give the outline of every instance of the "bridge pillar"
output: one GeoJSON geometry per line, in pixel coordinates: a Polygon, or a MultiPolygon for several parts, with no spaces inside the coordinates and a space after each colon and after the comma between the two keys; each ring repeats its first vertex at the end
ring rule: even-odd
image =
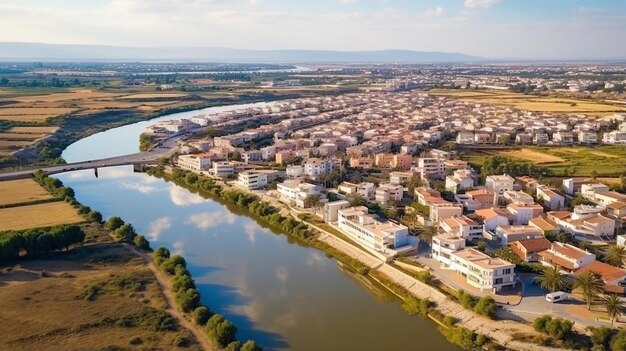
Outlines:
{"type": "Polygon", "coordinates": [[[98,178],[98,168],[94,168],[94,173],[96,178],[98,178]]]}

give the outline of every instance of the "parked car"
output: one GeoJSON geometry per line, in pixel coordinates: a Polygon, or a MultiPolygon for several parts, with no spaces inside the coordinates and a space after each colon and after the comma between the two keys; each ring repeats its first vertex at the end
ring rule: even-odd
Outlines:
{"type": "Polygon", "coordinates": [[[561,291],[557,291],[557,292],[550,293],[546,295],[546,299],[548,302],[555,303],[567,300],[569,300],[569,295],[566,293],[561,291]]]}

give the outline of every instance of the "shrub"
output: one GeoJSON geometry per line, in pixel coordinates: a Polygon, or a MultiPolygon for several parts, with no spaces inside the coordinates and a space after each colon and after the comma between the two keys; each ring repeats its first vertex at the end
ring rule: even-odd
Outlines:
{"type": "Polygon", "coordinates": [[[610,344],[611,340],[615,333],[612,329],[603,326],[603,327],[594,328],[590,328],[591,334],[591,340],[594,346],[597,346],[601,349],[606,350],[610,349],[610,344]]]}
{"type": "Polygon", "coordinates": [[[147,239],[142,235],[137,235],[133,240],[136,247],[143,250],[150,250],[150,245],[147,239]]]}
{"type": "Polygon", "coordinates": [[[108,219],[105,224],[105,228],[109,230],[115,230],[122,226],[124,223],[124,222],[121,218],[117,216],[113,216],[108,219]]]}
{"type": "Polygon", "coordinates": [[[177,292],[182,290],[186,290],[190,289],[195,288],[195,285],[193,279],[188,275],[175,275],[173,279],[172,280],[172,287],[175,292],[177,292]]]}
{"type": "Polygon", "coordinates": [[[420,313],[420,300],[412,296],[408,296],[404,301],[401,306],[410,316],[415,315],[419,313],[420,313]]]}
{"type": "Polygon", "coordinates": [[[177,265],[181,265],[182,267],[186,267],[186,263],[183,257],[179,255],[174,255],[167,259],[162,262],[160,266],[163,271],[169,274],[175,274],[176,267],[177,265]]]}
{"type": "Polygon", "coordinates": [[[193,320],[195,324],[200,325],[205,325],[212,314],[208,307],[204,306],[199,306],[194,310],[193,315],[193,320]]]}
{"type": "Polygon", "coordinates": [[[479,343],[481,342],[485,342],[484,336],[479,339],[479,335],[468,329],[463,327],[457,326],[447,328],[439,327],[440,332],[444,335],[449,342],[462,348],[468,350],[470,350],[480,346],[479,343]]]}
{"type": "Polygon", "coordinates": [[[456,318],[451,315],[446,315],[444,318],[443,323],[447,326],[453,326],[456,322],[456,318]]]}
{"type": "Polygon", "coordinates": [[[241,349],[242,345],[240,341],[235,340],[235,341],[230,342],[224,349],[224,351],[241,351],[241,349]]]}
{"type": "Polygon", "coordinates": [[[242,346],[240,350],[243,351],[261,351],[264,349],[263,348],[255,343],[255,341],[251,340],[247,340],[242,346]]]}
{"type": "Polygon", "coordinates": [[[488,296],[485,296],[480,298],[474,307],[474,312],[475,312],[481,315],[487,316],[491,318],[494,317],[496,309],[496,305],[495,301],[492,297],[488,296]]]}
{"type": "Polygon", "coordinates": [[[121,226],[115,230],[113,235],[115,240],[119,242],[133,243],[134,238],[138,235],[136,234],[134,227],[130,224],[126,223],[121,226]]]}
{"type": "Polygon", "coordinates": [[[473,309],[476,304],[476,298],[470,294],[460,289],[458,298],[460,303],[464,308],[469,309],[473,309]]]}
{"type": "Polygon", "coordinates": [[[172,345],[178,347],[184,347],[188,345],[188,340],[186,337],[179,335],[177,335],[172,341],[172,345]]]}
{"type": "Polygon", "coordinates": [[[129,341],[129,344],[132,345],[140,345],[144,342],[143,341],[140,336],[134,336],[136,337],[132,337],[129,341]]]}
{"type": "Polygon", "coordinates": [[[199,305],[200,301],[200,296],[198,292],[195,288],[191,288],[186,290],[179,290],[176,294],[176,299],[181,309],[185,312],[189,312],[195,309],[199,305]]]}
{"type": "Polygon", "coordinates": [[[221,315],[215,313],[208,321],[205,329],[207,334],[210,339],[216,343],[221,347],[223,347],[234,341],[237,329],[231,322],[227,320],[221,315]]]}
{"type": "Polygon", "coordinates": [[[428,283],[431,279],[431,275],[430,271],[421,271],[417,273],[417,279],[424,283],[428,283]]]}
{"type": "Polygon", "coordinates": [[[103,219],[102,215],[100,212],[93,210],[87,214],[87,218],[92,221],[99,223],[101,223],[103,219]]]}
{"type": "Polygon", "coordinates": [[[562,340],[572,332],[573,322],[560,318],[553,318],[549,315],[545,315],[537,318],[533,323],[534,329],[538,331],[548,335],[556,339],[562,340]]]}
{"type": "Polygon", "coordinates": [[[432,304],[432,302],[427,298],[423,298],[425,299],[421,299],[419,304],[420,314],[424,317],[426,317],[432,304]]]}
{"type": "Polygon", "coordinates": [[[159,257],[160,258],[167,259],[170,257],[170,253],[168,249],[164,247],[158,247],[153,253],[153,257],[155,258],[159,257]]]}

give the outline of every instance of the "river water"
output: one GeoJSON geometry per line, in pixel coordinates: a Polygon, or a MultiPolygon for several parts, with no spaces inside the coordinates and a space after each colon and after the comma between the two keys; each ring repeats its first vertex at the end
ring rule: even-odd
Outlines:
{"type": "MultiPolygon", "coordinates": [[[[287,237],[262,226],[237,208],[206,199],[172,183],[141,173],[134,173],[130,166],[99,169],[98,179],[92,170],[78,171],[57,175],[65,184],[73,188],[79,201],[101,212],[105,218],[116,214],[133,224],[139,233],[146,235],[154,247],[165,246],[174,252],[183,254],[202,296],[202,302],[216,312],[223,314],[238,326],[238,339],[255,339],[268,350],[425,350],[457,350],[438,333],[434,324],[419,317],[410,317],[401,308],[397,298],[368,278],[355,274],[321,252],[289,241],[287,237]]],[[[109,130],[81,140],[69,146],[62,155],[69,162],[133,153],[138,150],[138,136],[152,120],[109,130]]],[[[201,112],[193,111],[160,117],[166,119],[188,117],[201,112]]],[[[229,111],[236,106],[208,108],[202,112],[229,111]]],[[[235,107],[259,105],[249,104],[235,107]]]]}

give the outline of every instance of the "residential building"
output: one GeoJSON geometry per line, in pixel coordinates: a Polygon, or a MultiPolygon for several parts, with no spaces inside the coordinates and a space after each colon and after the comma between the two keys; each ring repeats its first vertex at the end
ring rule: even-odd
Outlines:
{"type": "Polygon", "coordinates": [[[440,221],[440,226],[444,232],[450,234],[455,235],[467,240],[474,240],[482,238],[483,230],[483,225],[478,223],[464,215],[460,215],[445,218],[440,221]]]}
{"type": "Polygon", "coordinates": [[[279,200],[291,206],[295,206],[303,208],[305,207],[304,200],[309,196],[317,196],[320,198],[324,198],[322,191],[323,190],[320,186],[299,181],[300,180],[287,180],[277,185],[277,190],[279,194],[279,200]]]}
{"type": "Polygon", "coordinates": [[[432,257],[443,264],[445,267],[450,268],[453,264],[452,258],[452,254],[457,251],[464,249],[466,244],[466,240],[458,235],[449,233],[444,233],[436,235],[432,239],[432,246],[431,244],[432,252],[432,257]]]}
{"type": "Polygon", "coordinates": [[[324,204],[322,212],[322,217],[325,222],[330,223],[337,222],[338,218],[338,211],[349,207],[349,202],[345,200],[338,200],[340,201],[327,202],[324,204]]]}
{"type": "Polygon", "coordinates": [[[309,158],[304,165],[304,174],[315,180],[322,174],[328,173],[332,171],[333,167],[333,160],[331,159],[309,158]]]}
{"type": "Polygon", "coordinates": [[[593,262],[597,258],[594,254],[571,245],[558,242],[553,242],[550,248],[544,251],[538,253],[539,262],[547,266],[555,266],[566,272],[572,272],[593,262]]]}
{"type": "Polygon", "coordinates": [[[446,166],[444,161],[440,159],[434,158],[418,158],[417,167],[418,168],[414,168],[414,171],[419,172],[424,179],[444,179],[446,172],[446,166]]]}
{"type": "Polygon", "coordinates": [[[485,231],[495,231],[496,228],[500,226],[508,226],[509,222],[508,213],[502,209],[496,208],[489,208],[485,209],[480,209],[475,211],[475,215],[481,220],[485,231]]]}
{"type": "Polygon", "coordinates": [[[604,134],[603,137],[602,142],[608,144],[626,144],[626,131],[622,131],[616,130],[604,134]]]}
{"type": "Polygon", "coordinates": [[[466,191],[466,195],[468,195],[471,199],[480,203],[479,209],[492,208],[494,205],[494,192],[488,189],[475,189],[477,190],[466,191]]]}
{"type": "Polygon", "coordinates": [[[472,171],[469,169],[460,169],[454,171],[453,174],[446,177],[445,186],[448,191],[455,193],[460,190],[465,190],[474,186],[474,180],[472,177],[472,171]]]}
{"type": "Polygon", "coordinates": [[[516,225],[510,226],[498,226],[495,230],[495,236],[499,239],[501,244],[504,246],[516,241],[532,239],[543,238],[543,233],[538,229],[534,227],[525,225],[516,225]]]}
{"type": "Polygon", "coordinates": [[[549,217],[553,219],[560,228],[580,239],[587,240],[597,240],[604,241],[613,239],[615,232],[615,220],[604,216],[600,214],[579,215],[561,211],[553,211],[548,213],[549,217]]]}
{"type": "Polygon", "coordinates": [[[542,251],[548,250],[551,246],[551,242],[545,238],[542,237],[538,238],[522,240],[515,241],[508,244],[512,252],[519,257],[522,261],[527,262],[537,262],[539,259],[538,253],[542,251]]]}
{"type": "Polygon", "coordinates": [[[598,136],[596,132],[586,131],[580,131],[578,134],[578,142],[581,144],[595,144],[599,143],[597,138],[598,136]]]}
{"type": "Polygon", "coordinates": [[[606,206],[606,215],[612,218],[624,221],[626,220],[626,202],[619,201],[610,204],[606,206]]]}
{"type": "Polygon", "coordinates": [[[243,162],[247,163],[254,162],[262,162],[263,160],[263,155],[261,151],[257,150],[250,150],[242,153],[241,154],[241,155],[243,162]]]}
{"type": "Polygon", "coordinates": [[[538,204],[533,204],[535,203],[529,205],[523,204],[509,203],[506,208],[511,215],[512,223],[518,225],[527,225],[530,219],[541,216],[543,213],[543,207],[538,204]]]}
{"type": "Polygon", "coordinates": [[[590,271],[599,275],[604,283],[605,284],[604,289],[606,293],[616,293],[623,296],[624,292],[624,288],[626,285],[626,270],[621,269],[605,263],[596,260],[576,270],[574,274],[578,276],[590,271]]]}
{"type": "Polygon", "coordinates": [[[510,191],[505,191],[501,199],[502,202],[511,203],[519,205],[531,205],[535,203],[533,197],[521,191],[508,190],[510,191]]]}
{"type": "Polygon", "coordinates": [[[544,236],[547,235],[556,233],[559,229],[559,227],[555,224],[550,221],[549,221],[542,217],[537,217],[529,219],[528,225],[534,227],[538,229],[542,232],[544,236]]]}
{"type": "Polygon", "coordinates": [[[450,254],[452,263],[450,268],[454,270],[460,275],[466,278],[466,282],[472,286],[482,291],[488,291],[496,293],[500,291],[504,288],[511,288],[515,286],[515,275],[514,271],[515,265],[499,258],[493,258],[473,248],[465,248],[450,254]]]}
{"type": "Polygon", "coordinates": [[[394,255],[401,251],[414,250],[417,246],[417,240],[409,241],[408,229],[406,226],[389,221],[385,222],[380,222],[368,213],[367,207],[360,206],[341,209],[338,212],[338,228],[358,243],[365,248],[381,253],[394,255]]]}
{"type": "Polygon", "coordinates": [[[302,177],[304,174],[304,166],[302,165],[290,165],[286,167],[286,173],[287,177],[292,178],[292,179],[302,177]]]}
{"type": "Polygon", "coordinates": [[[415,174],[412,172],[405,172],[395,171],[390,173],[390,183],[396,185],[403,185],[407,183],[415,174]]]}
{"type": "Polygon", "coordinates": [[[402,200],[403,196],[404,188],[400,185],[395,185],[388,183],[384,184],[380,184],[379,186],[375,191],[375,201],[381,204],[382,207],[386,207],[393,203],[398,203],[402,200]]]}
{"type": "Polygon", "coordinates": [[[550,188],[546,186],[539,186],[536,188],[537,194],[537,198],[542,201],[544,206],[552,211],[563,209],[565,205],[565,197],[555,190],[550,188]]]}
{"type": "Polygon", "coordinates": [[[284,150],[279,152],[275,152],[275,163],[280,164],[284,164],[291,161],[295,159],[296,155],[295,151],[291,150],[284,150]]]}
{"type": "Polygon", "coordinates": [[[506,191],[514,190],[514,178],[513,178],[506,174],[502,175],[493,175],[487,176],[485,184],[487,189],[491,190],[494,194],[498,196],[502,196],[506,191]]]}
{"type": "Polygon", "coordinates": [[[218,162],[214,162],[212,166],[212,174],[218,177],[224,178],[228,178],[234,176],[235,172],[235,166],[233,162],[225,161],[222,161],[218,162]]]}
{"type": "Polygon", "coordinates": [[[192,171],[197,172],[205,171],[210,169],[212,162],[211,155],[204,153],[200,154],[180,155],[177,160],[177,165],[183,169],[192,171]]]}
{"type": "Polygon", "coordinates": [[[238,173],[238,178],[236,182],[236,186],[249,190],[255,190],[260,189],[266,187],[270,183],[278,179],[280,171],[275,170],[249,170],[238,173]]]}
{"type": "Polygon", "coordinates": [[[373,160],[371,157],[365,156],[363,157],[353,157],[349,159],[349,164],[351,168],[355,168],[368,169],[372,168],[373,164],[373,160]]]}
{"type": "Polygon", "coordinates": [[[457,134],[456,141],[457,144],[474,144],[474,132],[462,131],[457,134]]]}
{"type": "Polygon", "coordinates": [[[569,144],[573,144],[574,142],[574,136],[572,132],[564,131],[560,131],[553,134],[553,142],[556,144],[563,144],[561,145],[569,144]]]}

